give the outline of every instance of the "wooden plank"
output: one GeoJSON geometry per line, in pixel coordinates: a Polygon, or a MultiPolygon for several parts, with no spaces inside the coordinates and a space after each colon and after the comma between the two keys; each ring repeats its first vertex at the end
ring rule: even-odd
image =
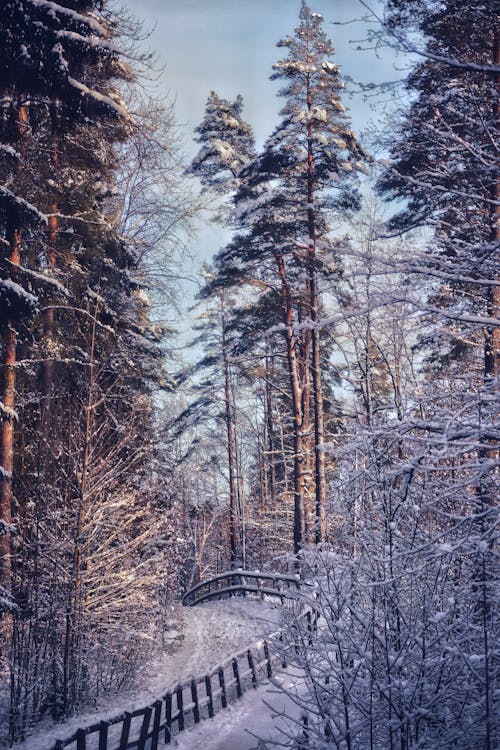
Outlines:
{"type": "Polygon", "coordinates": [[[269,645],[268,645],[267,641],[264,641],[264,652],[266,660],[267,672],[267,674],[268,678],[272,677],[272,667],[269,649],[269,645]]]}
{"type": "Polygon", "coordinates": [[[86,734],[84,729],[78,729],[76,735],[76,749],[79,750],[86,750],[86,734]]]}
{"type": "Polygon", "coordinates": [[[247,653],[247,655],[248,663],[251,674],[252,681],[252,685],[255,689],[257,686],[257,679],[254,660],[251,650],[249,649],[247,653]]]}
{"type": "Polygon", "coordinates": [[[125,711],[122,727],[119,746],[119,750],[127,750],[127,747],[129,739],[130,729],[132,717],[131,713],[125,711]]]}
{"type": "Polygon", "coordinates": [[[183,703],[183,687],[184,686],[180,685],[176,688],[177,710],[178,708],[177,715],[178,726],[179,732],[183,731],[185,727],[185,721],[183,703]]]}
{"type": "Polygon", "coordinates": [[[103,720],[100,722],[99,729],[99,737],[98,750],[107,750],[108,746],[108,734],[109,722],[103,720]]]}
{"type": "Polygon", "coordinates": [[[169,744],[171,741],[172,715],[172,694],[173,693],[169,692],[164,696],[165,704],[165,744],[169,744]]]}
{"type": "Polygon", "coordinates": [[[275,591],[286,588],[290,589],[293,587],[298,590],[301,586],[301,582],[296,576],[290,575],[277,575],[258,573],[251,571],[227,571],[229,572],[219,574],[206,581],[200,582],[185,593],[182,599],[183,604],[190,605],[194,604],[203,599],[218,597],[214,590],[220,591],[226,593],[230,590],[234,591],[239,589],[243,591],[249,586],[248,581],[254,580],[259,584],[255,587],[259,590],[263,586],[262,581],[270,581],[275,591]],[[226,586],[220,586],[220,582],[225,582],[226,586]],[[239,583],[234,583],[239,579],[239,583]]]}
{"type": "Polygon", "coordinates": [[[156,701],[154,705],[154,713],[153,726],[151,738],[151,746],[150,750],[157,750],[160,732],[161,719],[162,703],[161,701],[156,701]]]}
{"type": "Polygon", "coordinates": [[[239,672],[239,666],[238,659],[234,658],[232,661],[232,667],[236,685],[237,696],[239,699],[242,695],[242,687],[239,672]]]}
{"type": "Polygon", "coordinates": [[[211,678],[208,674],[205,677],[205,688],[208,701],[208,710],[209,718],[214,718],[214,707],[212,691],[211,678]]]}
{"type": "Polygon", "coordinates": [[[195,678],[191,682],[191,693],[193,705],[193,716],[195,724],[200,722],[200,713],[198,701],[198,695],[197,684],[195,678]]]}
{"type": "Polygon", "coordinates": [[[153,710],[152,707],[147,707],[144,711],[144,715],[141,727],[138,744],[138,750],[145,750],[147,739],[148,741],[148,735],[150,722],[153,710]]]}
{"type": "Polygon", "coordinates": [[[227,708],[227,697],[225,683],[224,672],[224,668],[219,668],[218,673],[219,682],[221,690],[221,702],[222,708],[227,708]]]}

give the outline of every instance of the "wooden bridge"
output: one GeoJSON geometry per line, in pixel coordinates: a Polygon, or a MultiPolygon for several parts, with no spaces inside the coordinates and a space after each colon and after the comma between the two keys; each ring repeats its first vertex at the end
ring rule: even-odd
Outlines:
{"type": "MultiPolygon", "coordinates": [[[[288,649],[293,653],[293,644],[275,650],[275,641],[282,638],[276,633],[216,665],[206,674],[177,685],[143,708],[132,711],[126,711],[78,730],[65,739],[58,740],[46,750],[156,750],[168,743],[180,732],[217,713],[242,696],[245,691],[254,688],[286,666],[288,649]]],[[[207,601],[242,596],[261,598],[274,597],[284,603],[286,599],[295,599],[299,590],[305,585],[298,576],[262,573],[257,571],[232,570],[201,582],[187,591],[182,600],[184,605],[191,606],[207,601]]],[[[311,639],[316,628],[317,614],[311,607],[302,607],[296,617],[303,621],[311,639]]]]}
{"type": "Polygon", "coordinates": [[[199,583],[186,592],[182,599],[182,603],[187,606],[192,606],[210,600],[219,600],[237,596],[248,596],[263,599],[267,597],[280,599],[283,604],[285,598],[294,598],[301,587],[301,582],[298,576],[290,575],[263,573],[259,571],[233,570],[216,575],[199,583]]]}

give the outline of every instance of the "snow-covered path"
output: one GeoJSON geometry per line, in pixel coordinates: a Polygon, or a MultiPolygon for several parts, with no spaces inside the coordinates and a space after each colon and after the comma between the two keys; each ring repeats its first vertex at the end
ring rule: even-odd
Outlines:
{"type": "Polygon", "coordinates": [[[141,697],[147,692],[146,703],[150,696],[157,697],[159,693],[193,677],[199,677],[229,657],[252,645],[262,637],[277,630],[283,613],[283,607],[277,603],[238,598],[232,600],[208,602],[200,606],[183,608],[184,627],[182,640],[172,653],[164,653],[147,672],[147,682],[141,690],[141,697]]]}
{"type": "MultiPolygon", "coordinates": [[[[102,719],[107,719],[125,710],[132,711],[144,707],[164,695],[166,691],[192,677],[200,677],[233,655],[251,646],[262,637],[278,629],[283,610],[280,604],[273,602],[261,602],[256,600],[235,598],[227,601],[208,602],[201,606],[182,608],[183,623],[182,634],[175,646],[156,656],[142,672],[142,678],[126,692],[102,697],[101,703],[94,710],[82,713],[62,724],[49,727],[15,746],[19,750],[45,750],[59,739],[70,736],[76,729],[90,725],[102,719]]],[[[206,720],[200,726],[208,725],[206,720]]],[[[252,693],[261,693],[260,689],[252,693]]],[[[227,710],[229,716],[232,708],[227,710]]]]}
{"type": "Polygon", "coordinates": [[[300,710],[288,696],[279,689],[280,684],[285,690],[302,692],[302,677],[298,674],[293,675],[293,669],[289,669],[258,688],[247,691],[242,698],[221,711],[212,719],[208,719],[176,736],[171,744],[162,746],[162,750],[174,749],[181,750],[251,750],[259,746],[259,739],[283,741],[290,731],[282,717],[282,713],[294,719],[300,718],[300,710]]]}

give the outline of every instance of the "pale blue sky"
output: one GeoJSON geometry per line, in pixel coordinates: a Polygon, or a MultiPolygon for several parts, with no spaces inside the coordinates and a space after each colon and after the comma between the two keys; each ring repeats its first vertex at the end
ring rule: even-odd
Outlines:
{"type": "MultiPolygon", "coordinates": [[[[245,101],[244,118],[253,125],[258,147],[262,145],[277,123],[281,101],[277,94],[280,84],[269,80],[273,63],[285,54],[285,50],[275,48],[279,39],[292,34],[298,23],[300,0],[124,0],[129,9],[145,22],[145,29],[154,29],[146,44],[156,53],[164,70],[159,83],[160,91],[176,101],[175,111],[184,142],[184,151],[187,158],[193,157],[198,148],[193,139],[193,130],[201,122],[208,93],[214,88],[221,97],[232,98],[241,93],[245,101]]],[[[360,22],[347,23],[367,14],[359,0],[309,0],[312,11],[321,13],[325,18],[324,29],[334,42],[336,62],[342,66],[342,73],[365,83],[392,80],[401,76],[394,68],[395,58],[391,50],[359,51],[356,47],[366,47],[367,24],[360,22]],[[344,25],[332,25],[333,20],[344,25]]],[[[193,283],[181,282],[181,294],[187,307],[193,303],[199,282],[198,270],[201,262],[210,260],[228,238],[228,231],[213,225],[204,225],[190,249],[195,261],[186,261],[182,274],[193,278],[193,283]]],[[[358,95],[351,98],[347,94],[343,102],[349,109],[355,131],[362,132],[370,119],[383,124],[382,104],[374,110],[358,95]]],[[[371,7],[379,13],[383,0],[369,0],[371,7]]],[[[183,321],[176,320],[175,324],[188,327],[190,318],[182,315],[183,321]]]]}
{"type": "MultiPolygon", "coordinates": [[[[200,122],[208,93],[213,89],[221,96],[230,98],[242,93],[245,103],[245,117],[253,125],[258,144],[262,143],[276,124],[280,101],[276,96],[280,84],[269,81],[272,65],[285,51],[276,49],[276,42],[282,37],[292,33],[298,22],[300,0],[127,0],[128,7],[140,18],[144,19],[146,30],[155,27],[148,43],[165,67],[160,84],[162,89],[176,99],[177,121],[184,126],[187,150],[191,150],[190,141],[193,128],[200,122]]],[[[392,79],[396,74],[393,67],[394,57],[390,51],[382,50],[378,58],[373,50],[357,51],[358,41],[366,37],[366,25],[358,22],[345,25],[332,25],[332,21],[344,23],[360,17],[367,12],[358,0],[310,0],[311,9],[325,17],[324,28],[335,44],[337,62],[342,66],[343,74],[365,82],[392,79]]],[[[368,119],[374,116],[361,96],[344,100],[350,110],[355,130],[363,130],[368,119]]],[[[371,7],[380,12],[381,0],[370,0],[371,7]]]]}

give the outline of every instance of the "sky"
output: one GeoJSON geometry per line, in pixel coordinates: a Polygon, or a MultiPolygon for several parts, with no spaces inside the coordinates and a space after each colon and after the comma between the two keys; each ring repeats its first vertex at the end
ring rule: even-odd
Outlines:
{"type": "MultiPolygon", "coordinates": [[[[300,0],[125,0],[126,6],[136,17],[144,21],[144,30],[151,32],[144,44],[155,53],[162,72],[158,82],[159,92],[175,104],[176,119],[183,139],[183,151],[188,162],[200,148],[193,140],[194,128],[201,122],[207,98],[212,89],[222,97],[230,99],[241,93],[244,100],[243,116],[253,127],[258,148],[277,125],[282,102],[277,95],[281,83],[269,80],[273,63],[285,55],[285,50],[275,48],[279,39],[292,34],[299,23],[300,0]]],[[[364,83],[390,81],[400,77],[404,61],[397,58],[389,48],[374,50],[367,40],[367,30],[376,24],[360,20],[369,14],[360,0],[309,0],[312,11],[323,15],[325,32],[334,42],[335,62],[341,65],[342,75],[364,83]]],[[[181,275],[197,279],[200,262],[209,260],[228,240],[228,231],[205,223],[190,247],[194,260],[188,260],[181,275]]],[[[349,84],[344,101],[356,132],[361,135],[370,122],[383,127],[383,104],[376,99],[349,94],[349,84]]],[[[181,292],[187,308],[193,304],[198,284],[185,282],[181,292]]],[[[381,14],[382,0],[365,0],[375,13],[381,14]]],[[[178,316],[176,322],[177,328],[181,318],[189,328],[189,316],[178,316]]],[[[188,340],[191,334],[187,331],[180,339],[188,340]]]]}
{"type": "MultiPolygon", "coordinates": [[[[185,134],[188,154],[196,148],[190,141],[194,127],[201,121],[207,96],[212,89],[227,99],[242,93],[245,103],[244,117],[253,125],[258,146],[269,135],[277,121],[280,103],[277,93],[280,84],[269,80],[273,64],[284,52],[275,48],[279,39],[293,32],[298,23],[300,0],[127,0],[127,7],[144,22],[144,28],[152,32],[146,44],[157,54],[159,62],[164,68],[160,81],[160,89],[176,101],[177,119],[185,134]]],[[[325,16],[325,32],[334,40],[336,62],[342,66],[343,74],[365,82],[391,80],[400,75],[394,70],[394,54],[389,50],[357,49],[366,46],[367,23],[355,21],[368,13],[359,0],[310,0],[312,10],[325,16]]],[[[377,117],[361,96],[347,97],[344,103],[349,107],[355,130],[362,131],[370,118],[377,117]]],[[[377,13],[381,12],[381,0],[368,0],[368,4],[377,13]]]]}

